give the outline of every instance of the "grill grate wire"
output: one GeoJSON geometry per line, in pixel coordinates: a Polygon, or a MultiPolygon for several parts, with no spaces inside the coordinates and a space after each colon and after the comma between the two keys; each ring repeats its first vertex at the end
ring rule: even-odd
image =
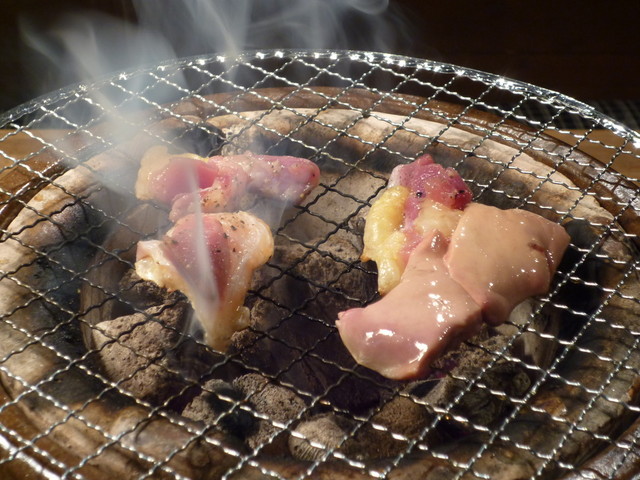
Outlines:
{"type": "MultiPolygon", "coordinates": [[[[611,319],[610,310],[638,302],[633,287],[638,268],[636,232],[624,226],[628,216],[638,215],[638,198],[631,181],[615,171],[622,161],[637,161],[638,135],[585,105],[561,95],[504,78],[444,64],[389,55],[354,52],[248,51],[235,58],[219,56],[192,58],[120,74],[43,97],[4,115],[0,139],[1,177],[20,175],[27,180],[17,189],[2,189],[2,243],[16,242],[30,258],[1,273],[0,280],[25,293],[0,318],[8,336],[0,358],[0,371],[5,392],[0,407],[0,466],[10,471],[27,467],[43,478],[92,479],[116,450],[123,450],[142,466],[131,478],[191,478],[180,462],[200,445],[222,450],[230,459],[218,476],[229,479],[250,469],[267,478],[286,478],[288,471],[264,456],[283,433],[304,440],[296,426],[318,412],[346,416],[351,421],[335,445],[312,444],[320,453],[290,478],[310,478],[326,474],[326,468],[344,468],[370,478],[394,478],[419,454],[434,460],[434,472],[443,465],[450,478],[495,478],[485,458],[495,451],[523,456],[521,463],[531,462],[532,478],[567,475],[600,456],[605,448],[620,452],[607,474],[614,476],[629,469],[637,450],[636,438],[621,435],[638,414],[634,380],[640,367],[639,326],[625,317],[611,319]],[[306,253],[288,265],[270,264],[275,274],[250,297],[272,304],[284,313],[281,322],[259,332],[255,342],[285,343],[295,354],[274,373],[246,364],[241,354],[219,355],[213,364],[158,403],[136,397],[125,383],[150,366],[160,366],[167,374],[182,375],[181,370],[167,364],[171,351],[158,357],[134,351],[145,362],[125,378],[113,379],[95,364],[103,348],[112,343],[131,351],[125,339],[139,324],[108,338],[105,346],[70,349],[64,341],[81,339],[80,330],[95,328],[87,318],[114,303],[124,303],[144,318],[141,322],[175,330],[139,306],[131,305],[125,294],[95,280],[96,272],[107,265],[133,266],[127,252],[137,241],[113,248],[96,240],[107,227],[138,237],[151,235],[128,222],[138,205],[127,205],[116,213],[94,201],[104,188],[75,192],[64,181],[66,172],[76,169],[103,178],[106,172],[87,160],[119,146],[141,132],[159,144],[172,145],[185,140],[191,132],[211,133],[184,101],[216,115],[237,117],[241,126],[224,137],[225,148],[245,149],[247,137],[259,132],[270,139],[264,153],[278,154],[292,149],[322,164],[339,165],[340,173],[323,181],[308,203],[280,225],[275,237],[299,247],[306,253]],[[582,208],[590,202],[613,204],[611,216],[594,225],[599,233],[584,245],[572,244],[577,260],[561,273],[555,287],[536,304],[527,322],[511,325],[504,344],[493,348],[473,339],[465,343],[471,351],[483,351],[487,360],[473,378],[452,371],[443,375],[465,384],[443,404],[433,405],[406,390],[406,385],[392,385],[361,368],[347,367],[321,353],[333,334],[331,320],[308,312],[311,305],[328,294],[345,301],[371,302],[341,290],[341,281],[354,271],[373,276],[370,266],[335,255],[329,244],[343,232],[358,233],[354,225],[383,187],[386,175],[375,168],[374,155],[383,155],[401,163],[414,159],[419,152],[398,150],[394,138],[407,132],[424,143],[420,151],[436,147],[457,152],[453,165],[462,171],[477,197],[500,198],[516,207],[543,210],[561,220],[581,220],[582,208]],[[255,392],[241,397],[212,391],[226,406],[210,424],[195,424],[178,415],[170,406],[222,368],[241,368],[258,374],[304,400],[305,407],[286,421],[261,411],[252,402],[255,392]],[[381,411],[396,398],[431,409],[432,418],[410,436],[378,422],[381,411]],[[246,450],[216,434],[219,423],[242,413],[273,428],[259,444],[246,450]],[[368,411],[354,412],[333,402],[332,395],[355,377],[386,397],[368,411]],[[110,401],[114,392],[145,412],[139,420],[118,430],[100,423],[92,409],[110,401]],[[401,445],[388,457],[373,460],[344,449],[345,445],[369,430],[387,432],[401,445]],[[187,433],[165,449],[144,451],[130,437],[141,435],[141,427],[158,418],[187,433]],[[459,411],[461,403],[474,390],[505,405],[506,414],[487,425],[459,411]],[[319,391],[310,391],[290,380],[309,361],[340,373],[334,382],[319,391]],[[518,396],[491,382],[491,370],[507,362],[528,374],[532,384],[518,396]],[[326,333],[305,346],[289,345],[279,336],[282,325],[302,317],[326,333]],[[66,445],[57,445],[60,433],[70,426],[84,428],[99,447],[79,458],[64,453],[66,445]],[[536,447],[513,431],[522,415],[547,421],[555,435],[536,447]],[[304,282],[314,291],[298,305],[283,305],[270,296],[270,287],[282,281],[304,282]],[[541,366],[512,352],[517,345],[533,337],[558,349],[548,365],[541,366]],[[555,388],[572,392],[582,403],[571,414],[536,403],[541,391],[555,388]],[[42,403],[62,413],[43,428],[19,426],[6,419],[29,411],[42,403]],[[564,335],[540,330],[533,320],[548,311],[569,316],[579,327],[564,335]],[[585,357],[607,371],[596,385],[583,382],[579,373],[567,372],[567,362],[585,357]],[[59,394],[53,385],[80,374],[94,390],[76,402],[59,394]],[[37,348],[58,367],[31,377],[15,365],[37,348]],[[324,281],[302,276],[298,271],[317,254],[339,271],[324,281]],[[56,271],[62,280],[45,288],[29,283],[27,272],[41,264],[56,271]],[[574,284],[599,297],[595,306],[563,303],[562,292],[574,284]],[[589,262],[599,260],[620,272],[610,285],[584,275],[589,262]],[[325,226],[322,239],[296,239],[291,229],[308,217],[325,226]],[[42,211],[36,194],[44,187],[59,190],[68,202],[50,212],[42,211]],[[30,244],[24,234],[48,224],[60,233],[57,245],[30,244]],[[57,320],[46,328],[23,320],[20,314],[42,304],[57,320]],[[84,308],[67,291],[79,284],[100,292],[102,301],[84,308]],[[613,331],[628,343],[610,351],[592,345],[602,329],[613,331]],[[375,186],[363,197],[344,187],[355,171],[370,178],[375,186]],[[542,194],[552,186],[575,193],[570,202],[557,205],[539,202],[542,194]],[[65,222],[65,213],[79,207],[90,217],[87,228],[73,232],[65,222]],[[324,203],[331,194],[349,206],[339,220],[325,214],[324,203]],[[355,133],[363,120],[384,124],[385,132],[372,140],[355,133]],[[490,178],[473,178],[466,169],[469,159],[479,159],[492,167],[490,178]],[[530,155],[549,157],[552,167],[540,174],[519,161],[530,155]],[[528,191],[513,190],[503,176],[513,174],[532,179],[538,185],[528,191]],[[17,136],[28,137],[34,146],[20,158],[5,150],[17,136]],[[592,171],[580,185],[570,184],[557,172],[576,167],[592,171]],[[79,245],[102,259],[88,266],[67,258],[79,245]],[[330,132],[329,141],[317,143],[300,140],[309,126],[330,132]],[[297,121],[285,134],[272,125],[271,117],[282,112],[297,121]],[[614,241],[629,247],[631,257],[609,257],[604,245],[614,241]],[[508,161],[495,160],[487,148],[495,143],[510,145],[508,161]],[[324,115],[338,108],[354,114],[344,123],[336,127],[324,115]],[[159,121],[180,123],[184,131],[167,136],[155,129],[159,121]],[[594,431],[592,417],[608,407],[613,420],[594,431]],[[579,153],[587,147],[608,152],[602,165],[579,153]],[[21,211],[29,211],[35,220],[17,228],[8,223],[21,211]],[[439,126],[427,134],[414,127],[426,115],[439,126]],[[462,455],[453,455],[449,445],[476,438],[462,455]],[[442,435],[442,424],[452,425],[453,437],[434,444],[430,437],[442,435]],[[574,454],[574,443],[589,443],[590,458],[574,454]],[[343,154],[339,142],[356,142],[358,155],[343,154]],[[528,136],[513,136],[509,129],[514,121],[527,128],[528,136]],[[577,132],[565,129],[568,119],[580,119],[585,128],[577,132]],[[458,143],[452,133],[460,130],[470,133],[474,141],[458,143]],[[357,106],[351,96],[361,90],[373,99],[357,106]],[[599,138],[602,131],[614,132],[620,142],[609,144],[599,138]],[[535,107],[545,107],[552,115],[541,118],[530,116],[535,107]],[[310,107],[300,107],[294,100],[300,96],[314,99],[310,107]],[[384,109],[390,104],[403,113],[390,115],[384,109]],[[455,104],[453,111],[442,110],[439,102],[455,104]],[[261,106],[243,111],[245,102],[261,106]]],[[[120,196],[131,196],[125,180],[106,175],[103,182],[120,196]]]]}

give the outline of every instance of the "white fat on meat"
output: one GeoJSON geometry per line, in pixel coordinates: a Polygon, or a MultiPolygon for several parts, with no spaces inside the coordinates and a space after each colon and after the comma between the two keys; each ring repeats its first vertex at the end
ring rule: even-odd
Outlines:
{"type": "Polygon", "coordinates": [[[374,370],[389,378],[402,379],[419,377],[425,373],[433,359],[471,333],[475,334],[481,326],[481,311],[466,290],[451,278],[443,261],[448,242],[442,234],[432,231],[432,236],[426,238],[413,249],[398,284],[381,300],[364,308],[355,308],[340,313],[336,323],[344,344],[358,363],[374,370]]]}
{"type": "Polygon", "coordinates": [[[263,265],[272,256],[274,248],[273,237],[267,224],[258,218],[246,212],[193,215],[184,216],[160,239],[138,242],[135,269],[139,276],[171,291],[178,290],[187,296],[193,307],[195,314],[205,333],[205,341],[214,348],[221,351],[226,350],[232,333],[249,326],[249,310],[243,305],[254,270],[263,265]]]}

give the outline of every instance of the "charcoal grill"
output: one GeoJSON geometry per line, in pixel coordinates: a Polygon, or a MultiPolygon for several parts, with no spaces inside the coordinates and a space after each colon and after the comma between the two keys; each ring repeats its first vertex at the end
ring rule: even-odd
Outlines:
{"type": "Polygon", "coordinates": [[[639,208],[636,179],[618,172],[637,162],[640,136],[617,122],[561,94],[498,76],[436,62],[377,53],[312,51],[258,51],[232,56],[196,57],[126,72],[39,98],[1,116],[2,179],[0,270],[0,464],[6,475],[64,479],[125,478],[630,478],[640,470],[637,438],[640,315],[638,274],[639,208]],[[426,153],[461,172],[479,202],[531,210],[566,226],[573,240],[548,294],[523,304],[505,325],[472,338],[438,362],[431,377],[413,382],[391,382],[351,362],[340,350],[333,325],[336,309],[374,301],[375,266],[358,261],[357,250],[365,213],[394,166],[426,153]],[[130,273],[136,240],[156,236],[166,228],[161,207],[136,201],[132,187],[141,155],[153,145],[205,154],[252,151],[303,156],[320,164],[323,180],[304,205],[287,210],[275,229],[276,242],[286,246],[259,274],[247,300],[256,315],[262,311],[269,321],[257,320],[228,353],[210,351],[197,330],[188,329],[165,312],[189,310],[177,294],[149,306],[131,293],[140,282],[120,283],[130,273]],[[106,351],[127,363],[118,374],[105,366],[106,351]],[[152,371],[165,382],[145,389],[135,383],[152,371]],[[8,147],[18,138],[29,138],[29,148],[17,154],[8,147]],[[192,413],[198,401],[206,403],[207,416],[192,413]],[[155,349],[144,338],[167,344],[155,349]],[[135,319],[118,327],[114,320],[135,319]]]}

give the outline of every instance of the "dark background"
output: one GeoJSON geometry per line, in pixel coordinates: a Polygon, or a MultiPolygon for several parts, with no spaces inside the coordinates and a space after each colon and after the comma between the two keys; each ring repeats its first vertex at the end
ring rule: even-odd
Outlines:
{"type": "MultiPolygon", "coordinates": [[[[612,2],[582,1],[515,1],[501,0],[482,2],[471,0],[449,0],[445,2],[434,2],[423,0],[391,0],[387,16],[400,37],[386,48],[396,53],[442,61],[503,75],[555,90],[584,101],[617,100],[640,101],[640,4],[637,0],[612,2]]],[[[22,37],[20,25],[26,21],[41,31],[47,31],[67,12],[99,12],[133,23],[137,21],[136,13],[128,0],[23,0],[19,2],[5,2],[0,20],[2,35],[0,42],[0,111],[5,111],[32,98],[73,82],[73,75],[60,75],[60,70],[27,45],[22,37]]],[[[335,46],[367,50],[368,45],[356,34],[347,43],[335,46]]],[[[177,46],[176,53],[181,56],[204,53],[202,46],[177,46]]],[[[275,38],[271,44],[259,45],[263,48],[296,46],[280,44],[275,38]]]]}

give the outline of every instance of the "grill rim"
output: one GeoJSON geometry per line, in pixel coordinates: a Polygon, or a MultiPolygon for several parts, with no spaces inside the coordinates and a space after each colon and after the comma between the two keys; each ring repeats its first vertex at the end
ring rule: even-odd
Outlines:
{"type": "Polygon", "coordinates": [[[562,93],[519,80],[479,70],[438,61],[396,54],[357,50],[305,49],[258,49],[244,51],[234,55],[226,55],[222,53],[211,53],[166,60],[162,62],[140,66],[110,73],[91,80],[74,83],[37,97],[0,114],[0,126],[6,126],[16,119],[31,114],[44,104],[51,104],[75,95],[79,92],[96,90],[119,76],[129,76],[171,68],[183,68],[190,64],[207,64],[225,57],[234,61],[248,63],[255,59],[260,60],[305,57],[316,59],[344,59],[394,67],[411,68],[453,74],[479,80],[485,83],[496,83],[506,90],[517,92],[525,92],[539,98],[544,98],[566,107],[575,109],[581,114],[602,124],[602,127],[640,143],[640,133],[633,130],[617,120],[599,111],[595,107],[562,93]]]}

